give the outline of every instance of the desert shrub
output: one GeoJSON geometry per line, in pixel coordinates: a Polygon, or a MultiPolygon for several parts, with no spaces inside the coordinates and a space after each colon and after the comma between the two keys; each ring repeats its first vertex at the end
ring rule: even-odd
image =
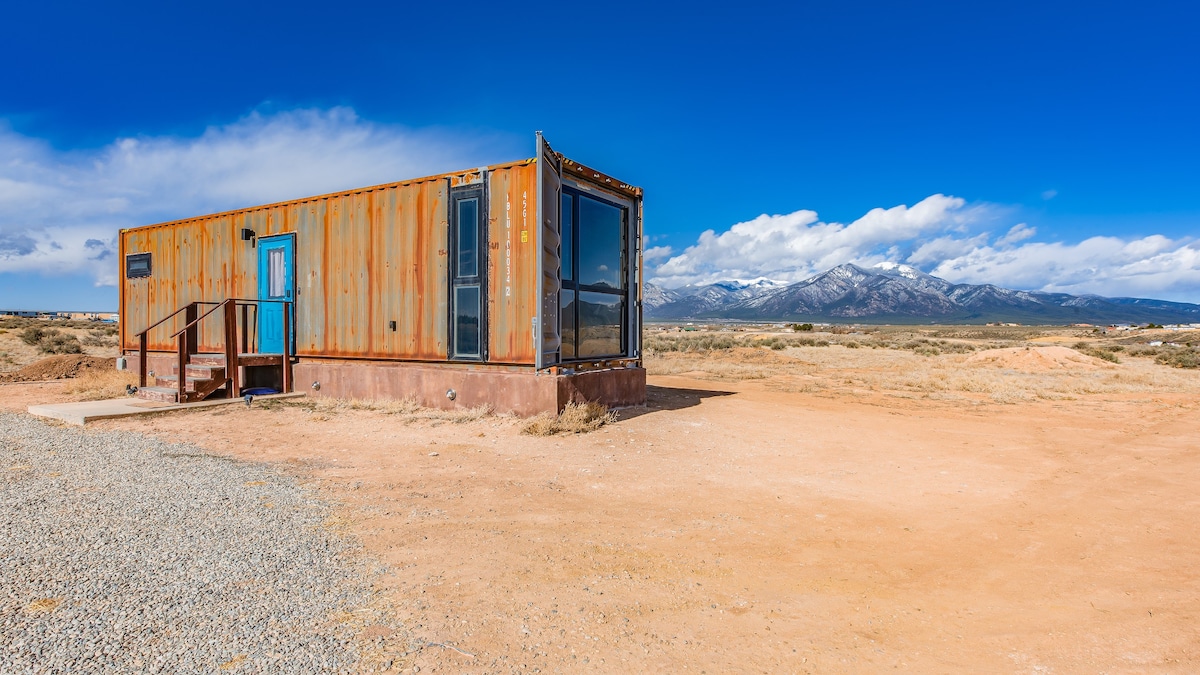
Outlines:
{"type": "Polygon", "coordinates": [[[0,319],[0,328],[9,329],[20,329],[28,326],[36,320],[17,317],[5,317],[0,319]]]}
{"type": "Polygon", "coordinates": [[[804,323],[800,324],[791,324],[791,327],[794,332],[810,332],[814,330],[813,324],[809,323],[804,323]]]}
{"type": "Polygon", "coordinates": [[[848,348],[855,349],[859,348],[862,346],[859,342],[852,340],[845,342],[844,346],[848,348]]]}
{"type": "Polygon", "coordinates": [[[20,334],[20,338],[25,344],[37,346],[47,335],[47,330],[41,326],[37,325],[33,325],[25,328],[20,334]]]}
{"type": "Polygon", "coordinates": [[[599,403],[591,402],[580,404],[569,402],[558,416],[546,413],[533,417],[525,423],[521,430],[522,434],[537,436],[547,436],[565,433],[584,433],[592,431],[615,421],[615,414],[599,403]]]}
{"type": "Polygon", "coordinates": [[[1085,342],[1077,342],[1072,348],[1079,352],[1089,356],[1113,363],[1120,363],[1121,361],[1113,351],[1108,349],[1093,347],[1085,342]]]}
{"type": "Polygon", "coordinates": [[[739,341],[733,337],[725,335],[715,335],[700,334],[675,337],[655,336],[646,340],[645,346],[648,351],[657,353],[680,352],[703,352],[727,350],[739,345],[739,341]]]}
{"type": "Polygon", "coordinates": [[[78,338],[73,335],[67,334],[52,328],[48,329],[37,325],[26,327],[22,332],[20,338],[24,343],[35,346],[43,353],[50,354],[77,354],[82,353],[82,346],[78,338]]]}
{"type": "Polygon", "coordinates": [[[1175,348],[1161,351],[1154,357],[1157,364],[1180,368],[1200,368],[1200,351],[1189,348],[1175,348]]]}
{"type": "Polygon", "coordinates": [[[78,338],[73,335],[66,334],[52,329],[38,342],[37,346],[42,353],[51,354],[79,354],[83,352],[82,346],[78,338]]]}
{"type": "Polygon", "coordinates": [[[80,340],[82,344],[88,346],[107,347],[116,345],[116,339],[110,336],[113,334],[103,330],[89,330],[87,334],[80,340]]]}

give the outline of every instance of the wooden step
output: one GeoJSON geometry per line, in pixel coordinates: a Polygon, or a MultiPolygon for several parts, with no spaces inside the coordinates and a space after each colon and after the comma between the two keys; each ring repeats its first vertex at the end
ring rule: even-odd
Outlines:
{"type": "Polygon", "coordinates": [[[217,365],[189,363],[186,367],[185,372],[187,377],[192,378],[214,380],[227,378],[226,377],[224,364],[217,365]]]}
{"type": "Polygon", "coordinates": [[[238,354],[238,365],[243,366],[283,365],[283,354],[255,353],[238,354]]]}
{"type": "MultiPolygon", "coordinates": [[[[213,382],[213,378],[208,378],[186,377],[185,384],[185,391],[189,392],[204,391],[213,382]]],[[[172,388],[177,390],[178,384],[178,375],[164,375],[155,377],[155,386],[172,388]]]]}
{"type": "Polygon", "coordinates": [[[155,386],[140,387],[137,392],[138,397],[145,400],[174,403],[178,403],[178,391],[174,388],[155,386]]]}
{"type": "MultiPolygon", "coordinates": [[[[238,357],[238,365],[243,366],[277,365],[281,365],[283,361],[282,353],[240,353],[238,357]]],[[[189,359],[189,364],[201,365],[226,366],[226,360],[224,354],[192,354],[189,359]]]]}

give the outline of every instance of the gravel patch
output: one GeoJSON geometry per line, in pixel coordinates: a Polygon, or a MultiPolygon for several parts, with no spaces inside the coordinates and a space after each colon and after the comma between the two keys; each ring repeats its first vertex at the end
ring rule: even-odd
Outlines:
{"type": "Polygon", "coordinates": [[[371,570],[356,549],[324,524],[331,513],[291,479],[265,467],[212,456],[196,446],[168,443],[128,432],[96,432],[53,426],[27,416],[0,412],[0,673],[103,672],[258,672],[323,673],[351,671],[358,656],[347,613],[369,602],[371,570]]]}

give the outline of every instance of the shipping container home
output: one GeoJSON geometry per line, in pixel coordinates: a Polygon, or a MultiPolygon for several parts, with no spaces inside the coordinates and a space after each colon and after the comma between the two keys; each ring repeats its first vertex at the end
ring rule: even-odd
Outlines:
{"type": "Polygon", "coordinates": [[[538,134],[535,158],[126,230],[120,233],[120,321],[122,349],[131,366],[141,374],[143,398],[176,401],[258,392],[304,390],[315,396],[411,399],[439,407],[492,406],[495,410],[529,414],[560,409],[569,401],[599,401],[614,407],[644,403],[645,373],[641,366],[641,314],[642,190],[563,157],[538,134]]]}

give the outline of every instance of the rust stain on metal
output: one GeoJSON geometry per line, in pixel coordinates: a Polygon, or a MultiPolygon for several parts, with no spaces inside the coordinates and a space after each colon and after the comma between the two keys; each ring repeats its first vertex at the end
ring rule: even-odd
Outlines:
{"type": "MultiPolygon", "coordinates": [[[[532,317],[536,316],[540,257],[535,236],[538,164],[535,159],[399,182],[125,230],[119,236],[123,263],[125,254],[152,253],[152,276],[140,279],[121,279],[121,346],[137,350],[137,332],[189,302],[258,297],[258,239],[277,234],[294,234],[296,348],[299,357],[331,357],[440,362],[447,360],[449,333],[449,228],[447,211],[451,186],[487,183],[487,331],[489,363],[530,365],[536,361],[532,317]],[[242,240],[243,228],[254,231],[254,240],[242,240]]],[[[567,159],[563,173],[614,191],[640,197],[641,191],[567,159]]],[[[199,351],[218,351],[225,332],[220,321],[206,321],[198,333],[199,351]]],[[[151,351],[172,351],[176,347],[170,336],[181,326],[167,322],[147,335],[151,351]]]]}

